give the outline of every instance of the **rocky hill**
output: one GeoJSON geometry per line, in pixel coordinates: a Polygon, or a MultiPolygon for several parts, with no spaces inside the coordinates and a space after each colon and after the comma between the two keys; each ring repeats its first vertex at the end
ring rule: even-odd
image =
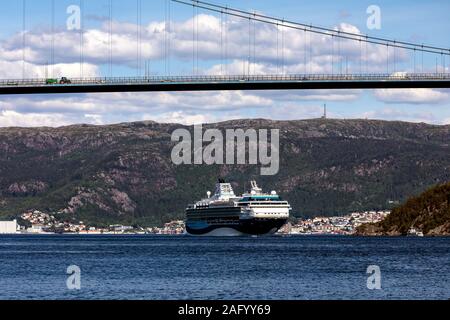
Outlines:
{"type": "Polygon", "coordinates": [[[406,235],[409,229],[413,228],[417,230],[421,230],[425,235],[450,235],[450,183],[446,183],[432,188],[420,195],[409,199],[405,204],[394,209],[390,215],[384,220],[376,224],[369,224],[361,226],[357,233],[361,235],[406,235]]]}
{"type": "Polygon", "coordinates": [[[434,185],[450,181],[450,126],[437,126],[396,122],[357,120],[318,120],[299,121],[240,120],[208,125],[203,128],[280,129],[280,172],[274,176],[260,176],[258,167],[247,165],[183,165],[177,166],[172,163],[170,154],[175,143],[171,142],[171,133],[178,128],[193,129],[175,124],[160,124],[153,122],[143,122],[101,126],[80,125],[57,128],[0,128],[0,216],[7,217],[17,216],[26,210],[37,209],[46,212],[58,212],[61,219],[80,219],[95,224],[123,223],[158,224],[174,218],[181,218],[187,204],[204,196],[206,191],[212,189],[219,176],[232,182],[238,194],[244,191],[246,180],[256,179],[265,190],[276,190],[292,203],[294,216],[304,216],[345,214],[357,210],[386,209],[434,185]]]}

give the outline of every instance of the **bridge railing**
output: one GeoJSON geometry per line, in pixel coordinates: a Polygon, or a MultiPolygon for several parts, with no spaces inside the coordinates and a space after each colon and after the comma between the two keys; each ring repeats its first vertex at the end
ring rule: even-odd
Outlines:
{"type": "Polygon", "coordinates": [[[27,79],[12,79],[0,80],[0,87],[19,86],[46,86],[69,85],[126,85],[178,83],[209,83],[248,82],[283,82],[332,81],[427,81],[450,80],[450,73],[423,73],[419,74],[409,73],[397,73],[395,74],[296,74],[274,75],[210,75],[188,76],[153,76],[131,77],[103,77],[81,78],[73,78],[67,79],[71,82],[60,83],[60,79],[47,79],[43,78],[27,79]]]}

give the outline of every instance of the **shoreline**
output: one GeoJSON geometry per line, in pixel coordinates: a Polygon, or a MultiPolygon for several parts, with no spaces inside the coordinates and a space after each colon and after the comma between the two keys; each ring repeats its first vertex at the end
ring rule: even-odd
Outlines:
{"type": "Polygon", "coordinates": [[[409,238],[413,239],[424,238],[450,238],[450,235],[427,235],[421,236],[399,235],[362,235],[354,234],[350,235],[340,234],[281,234],[254,236],[245,236],[213,237],[215,236],[207,237],[199,237],[186,234],[163,234],[141,233],[69,233],[12,233],[10,234],[0,234],[0,238],[10,236],[59,236],[63,237],[68,236],[78,236],[82,237],[86,236],[90,237],[113,236],[121,237],[128,236],[137,236],[162,237],[173,238],[177,237],[202,238],[228,238],[232,239],[247,238],[278,238],[301,237],[318,237],[361,238],[409,238]]]}

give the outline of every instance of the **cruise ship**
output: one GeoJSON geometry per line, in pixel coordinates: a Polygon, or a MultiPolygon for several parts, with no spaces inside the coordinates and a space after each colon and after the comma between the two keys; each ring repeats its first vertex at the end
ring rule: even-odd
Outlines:
{"type": "Polygon", "coordinates": [[[264,193],[255,181],[251,181],[251,191],[240,196],[236,196],[230,183],[226,183],[221,179],[216,185],[215,193],[211,197],[211,192],[207,191],[207,197],[195,203],[188,206],[186,210],[186,232],[191,235],[218,236],[264,235],[276,233],[287,221],[291,210],[291,207],[287,201],[282,200],[280,196],[273,190],[270,194],[264,193]]]}

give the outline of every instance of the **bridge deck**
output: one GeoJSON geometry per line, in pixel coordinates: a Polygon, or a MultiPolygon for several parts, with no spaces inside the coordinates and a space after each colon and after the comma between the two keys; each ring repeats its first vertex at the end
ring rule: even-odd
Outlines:
{"type": "Polygon", "coordinates": [[[408,74],[386,75],[282,75],[256,76],[200,76],[142,77],[89,78],[79,79],[70,79],[71,84],[47,84],[47,79],[0,80],[0,94],[40,94],[73,93],[114,92],[144,92],[167,91],[208,91],[231,90],[293,90],[316,89],[343,89],[420,88],[450,88],[450,74],[408,74]]]}

